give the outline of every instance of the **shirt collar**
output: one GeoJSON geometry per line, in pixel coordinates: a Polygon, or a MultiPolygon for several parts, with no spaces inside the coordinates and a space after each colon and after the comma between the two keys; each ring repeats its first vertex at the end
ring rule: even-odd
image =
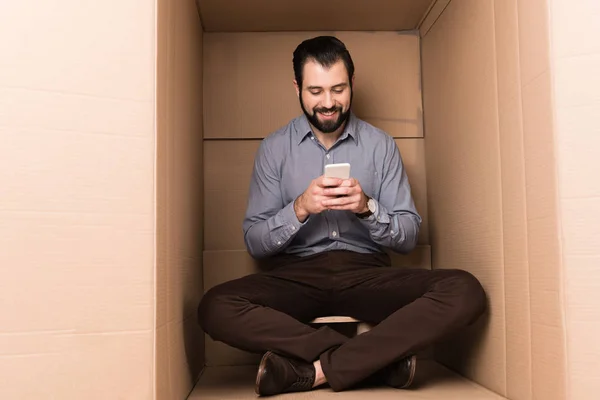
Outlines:
{"type": "MultiPolygon", "coordinates": [[[[305,114],[300,115],[294,123],[296,136],[296,142],[298,145],[308,136],[312,134],[311,127],[305,114]]],[[[354,140],[355,144],[358,145],[358,119],[351,110],[347,123],[343,132],[338,141],[342,141],[350,137],[354,140]]]]}

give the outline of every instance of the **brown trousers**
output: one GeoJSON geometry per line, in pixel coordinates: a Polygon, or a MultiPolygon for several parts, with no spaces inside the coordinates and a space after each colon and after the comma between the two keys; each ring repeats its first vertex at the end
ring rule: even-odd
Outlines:
{"type": "Polygon", "coordinates": [[[282,355],[294,357],[310,362],[320,359],[323,370],[331,389],[338,391],[352,387],[395,361],[421,350],[438,340],[474,322],[485,310],[485,293],[477,279],[463,270],[434,270],[391,268],[389,257],[384,254],[370,255],[344,251],[334,251],[306,257],[280,256],[275,259],[275,269],[250,275],[215,286],[206,293],[201,302],[198,311],[200,325],[211,338],[246,351],[260,353],[270,350],[282,355]],[[371,330],[351,339],[326,326],[315,328],[307,324],[314,318],[329,315],[350,316],[363,321],[378,324],[371,330]]]}

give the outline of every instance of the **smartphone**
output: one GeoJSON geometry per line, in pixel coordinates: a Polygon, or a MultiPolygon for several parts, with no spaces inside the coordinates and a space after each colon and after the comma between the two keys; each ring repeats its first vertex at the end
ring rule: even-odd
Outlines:
{"type": "Polygon", "coordinates": [[[336,164],[329,164],[325,165],[324,170],[324,175],[325,177],[345,179],[350,179],[350,163],[338,163],[336,164]]]}

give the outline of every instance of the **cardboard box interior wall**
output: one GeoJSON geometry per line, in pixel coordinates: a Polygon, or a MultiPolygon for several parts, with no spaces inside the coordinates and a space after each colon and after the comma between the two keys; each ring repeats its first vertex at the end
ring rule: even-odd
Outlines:
{"type": "Polygon", "coordinates": [[[205,367],[254,363],[257,358],[205,339],[196,322],[196,308],[204,290],[255,269],[243,246],[241,227],[251,166],[259,140],[301,112],[292,85],[291,52],[302,39],[323,33],[334,34],[347,43],[356,63],[355,113],[393,136],[402,153],[418,208],[424,219],[418,249],[409,257],[394,257],[395,267],[464,268],[479,277],[489,295],[489,313],[474,329],[435,348],[435,358],[482,386],[511,399],[591,399],[600,389],[593,365],[600,360],[598,311],[586,305],[597,300],[600,214],[600,186],[595,179],[598,124],[593,117],[600,103],[600,83],[594,79],[599,48],[593,3],[573,5],[564,0],[306,1],[160,0],[156,3],[134,0],[94,2],[67,0],[58,7],[26,1],[0,4],[0,49],[6,62],[0,65],[0,137],[7,139],[0,148],[2,187],[0,237],[2,278],[0,358],[2,398],[79,398],[185,399],[205,367]]]}

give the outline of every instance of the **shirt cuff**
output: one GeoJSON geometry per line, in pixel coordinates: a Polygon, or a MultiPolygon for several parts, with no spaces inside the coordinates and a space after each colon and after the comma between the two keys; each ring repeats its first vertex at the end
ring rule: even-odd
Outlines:
{"type": "Polygon", "coordinates": [[[379,224],[377,223],[389,224],[391,220],[389,215],[387,209],[383,206],[376,200],[372,199],[375,203],[375,211],[369,217],[365,218],[359,218],[365,225],[370,226],[375,226],[379,224]]]}
{"type": "Polygon", "coordinates": [[[296,233],[308,220],[308,218],[302,224],[299,220],[294,209],[294,202],[292,201],[286,206],[281,210],[278,216],[277,226],[281,227],[284,232],[290,236],[296,233]]]}

